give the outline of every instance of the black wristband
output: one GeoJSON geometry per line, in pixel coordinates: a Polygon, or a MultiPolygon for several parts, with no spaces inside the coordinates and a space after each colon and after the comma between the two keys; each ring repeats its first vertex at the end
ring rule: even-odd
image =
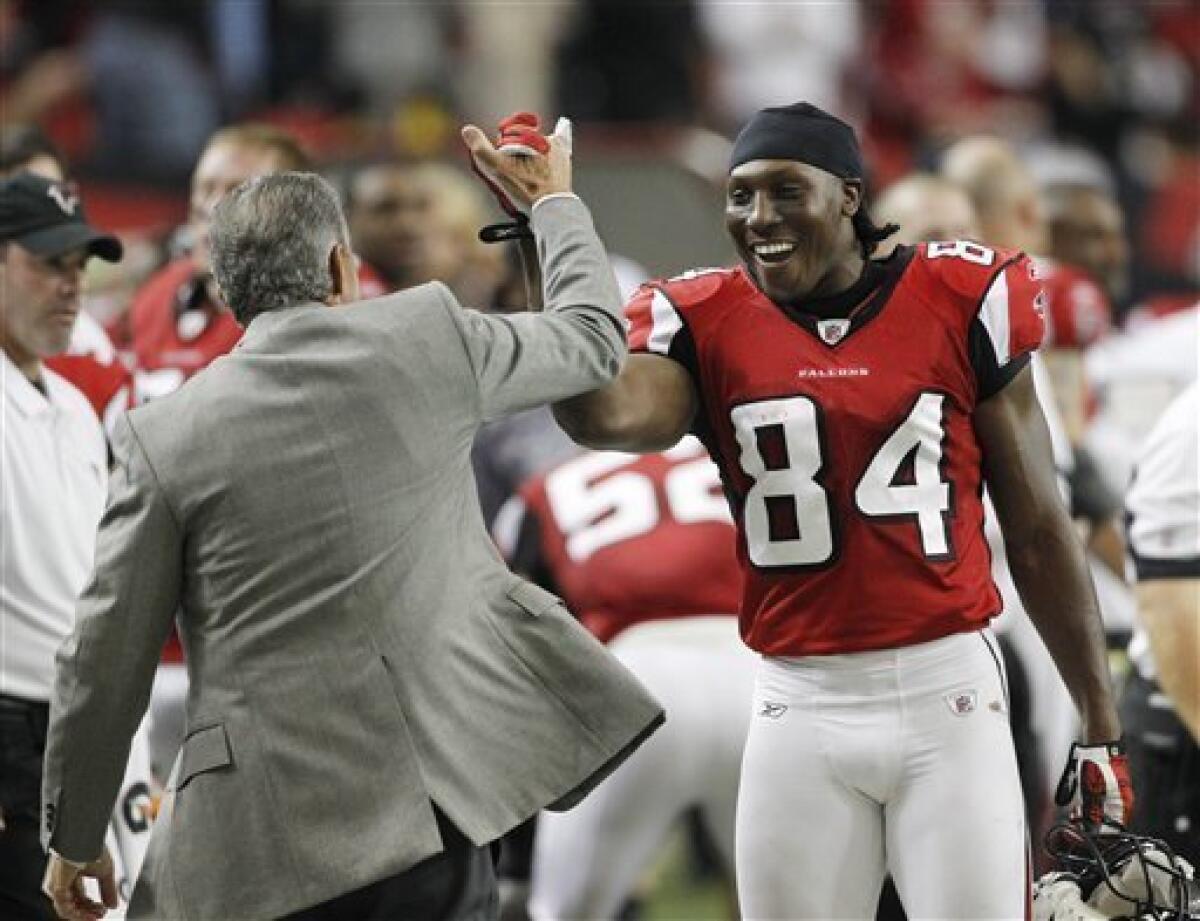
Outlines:
{"type": "Polygon", "coordinates": [[[481,241],[488,244],[525,239],[533,239],[533,233],[530,226],[528,217],[522,215],[512,222],[487,225],[479,231],[478,236],[481,241]]]}

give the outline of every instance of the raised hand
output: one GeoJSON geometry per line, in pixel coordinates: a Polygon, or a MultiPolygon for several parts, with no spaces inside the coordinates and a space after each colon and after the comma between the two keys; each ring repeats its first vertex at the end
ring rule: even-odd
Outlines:
{"type": "Polygon", "coordinates": [[[470,153],[473,168],[488,185],[504,210],[513,217],[527,216],[537,200],[548,195],[571,192],[571,125],[568,119],[560,118],[553,134],[544,137],[538,130],[538,118],[530,113],[516,113],[500,123],[498,135],[494,143],[475,125],[467,125],[462,130],[462,137],[470,153]]]}

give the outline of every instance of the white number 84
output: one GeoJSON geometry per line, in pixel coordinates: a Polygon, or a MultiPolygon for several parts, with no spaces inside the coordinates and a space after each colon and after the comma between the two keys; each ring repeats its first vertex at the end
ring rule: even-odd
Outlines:
{"type": "MultiPolygon", "coordinates": [[[[741,469],[755,481],[745,497],[743,514],[748,556],[757,567],[820,567],[834,558],[836,547],[834,519],[829,495],[822,482],[825,461],[818,404],[803,395],[739,405],[730,414],[740,451],[741,469]],[[778,441],[770,467],[759,438],[773,429],[778,441]],[[772,510],[791,520],[791,526],[773,527],[772,510]]],[[[858,511],[868,518],[914,517],[925,556],[934,560],[951,557],[950,537],[946,517],[951,505],[951,485],[941,477],[944,394],[923,392],[908,415],[879,448],[856,485],[854,500],[858,511]],[[897,475],[912,457],[912,482],[897,482],[897,475]]]]}

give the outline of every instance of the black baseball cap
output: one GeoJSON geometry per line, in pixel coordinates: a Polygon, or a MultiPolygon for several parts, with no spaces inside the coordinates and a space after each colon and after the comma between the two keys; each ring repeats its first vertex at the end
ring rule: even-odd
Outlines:
{"type": "Polygon", "coordinates": [[[116,237],[95,228],[88,223],[77,194],[70,185],[53,181],[26,171],[0,182],[0,242],[15,242],[39,256],[52,257],[83,247],[91,254],[110,262],[117,262],[123,254],[123,246],[116,237]]]}

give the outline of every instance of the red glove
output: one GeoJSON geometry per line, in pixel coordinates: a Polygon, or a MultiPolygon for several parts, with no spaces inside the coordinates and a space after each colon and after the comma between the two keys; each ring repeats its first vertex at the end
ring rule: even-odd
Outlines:
{"type": "Polygon", "coordinates": [[[1067,764],[1056,792],[1056,803],[1061,806],[1072,805],[1072,815],[1078,815],[1089,826],[1099,828],[1105,820],[1125,827],[1133,813],[1134,794],[1123,744],[1119,741],[1090,745],[1073,743],[1067,764]]]}
{"type": "MultiPolygon", "coordinates": [[[[498,126],[498,132],[494,142],[498,151],[502,153],[522,156],[545,155],[550,151],[549,141],[539,132],[539,120],[536,114],[525,112],[517,112],[502,120],[498,126]]],[[[472,169],[493,193],[502,209],[519,222],[528,219],[528,214],[512,201],[502,188],[483,172],[472,156],[471,161],[472,169]]]]}
{"type": "Polygon", "coordinates": [[[498,126],[499,132],[496,142],[497,149],[503,153],[524,155],[547,154],[550,148],[549,142],[540,132],[540,123],[537,115],[529,112],[517,112],[501,121],[498,126]]]}

